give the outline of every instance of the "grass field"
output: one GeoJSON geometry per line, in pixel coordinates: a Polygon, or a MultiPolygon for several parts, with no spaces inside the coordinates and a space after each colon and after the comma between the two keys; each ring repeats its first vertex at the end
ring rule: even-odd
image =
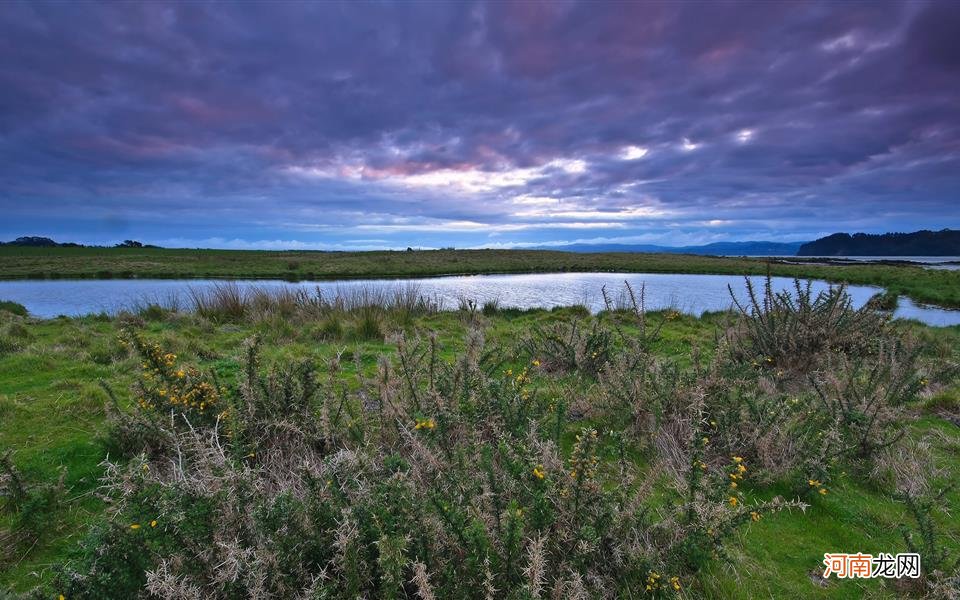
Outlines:
{"type": "Polygon", "coordinates": [[[810,264],[789,264],[761,259],[664,254],[612,253],[590,254],[535,250],[450,250],[371,252],[249,251],[212,250],[83,248],[33,248],[0,246],[0,279],[97,278],[133,278],[249,277],[304,280],[348,278],[433,276],[457,274],[522,273],[580,271],[727,274],[739,275],[772,273],[781,276],[825,279],[829,281],[882,286],[897,294],[904,294],[918,301],[948,307],[960,307],[960,271],[932,270],[912,266],[866,265],[833,266],[810,264]]]}
{"type": "MultiPolygon", "coordinates": [[[[61,593],[63,561],[82,560],[80,545],[90,527],[107,519],[125,531],[133,508],[105,504],[100,482],[106,458],[137,466],[139,459],[107,454],[117,445],[105,409],[109,402],[100,380],[113,389],[125,411],[136,412],[142,357],[131,347],[125,331],[136,331],[141,338],[176,356],[178,363],[211,373],[228,389],[244,374],[244,340],[259,335],[262,369],[308,361],[324,369],[335,357],[341,366],[335,377],[346,394],[357,393],[383,373],[384,358],[398,370],[404,357],[384,336],[395,329],[405,331],[408,339],[436,334],[437,363],[454,365],[468,349],[471,329],[483,330],[486,346],[499,356],[490,385],[512,384],[513,373],[530,373],[521,402],[552,403],[563,397],[572,409],[558,441],[563,460],[576,460],[578,432],[592,426],[605,436],[641,436],[620,446],[620,458],[601,452],[600,472],[612,474],[623,457],[653,489],[648,502],[664,508],[675,492],[663,471],[656,444],[643,442],[641,434],[618,415],[594,407],[611,393],[592,367],[560,368],[561,359],[542,346],[523,345],[533,331],[593,322],[579,308],[507,312],[492,306],[471,312],[366,311],[305,313],[278,305],[260,312],[191,314],[149,309],[139,315],[35,320],[0,310],[0,450],[8,449],[19,476],[37,489],[49,486],[55,497],[42,496],[32,521],[23,517],[23,507],[0,518],[0,597],[4,586],[23,592],[40,585],[46,594],[61,593]]],[[[899,526],[913,523],[904,503],[898,500],[883,469],[852,460],[830,466],[829,493],[806,496],[807,510],[773,511],[736,529],[723,548],[727,558],[714,558],[695,570],[669,563],[683,580],[682,596],[715,598],[802,597],[825,598],[894,597],[903,590],[879,580],[817,583],[814,575],[826,551],[905,552],[899,526]]],[[[919,443],[926,451],[923,468],[941,468],[938,481],[960,480],[960,412],[956,372],[925,376],[916,398],[903,408],[904,444],[919,443]]],[[[715,358],[717,337],[731,326],[730,315],[708,314],[699,319],[670,313],[655,313],[619,322],[630,339],[650,339],[645,349],[656,363],[690,370],[715,358]],[[660,326],[657,337],[641,333],[660,326]]],[[[314,270],[336,276],[335,256],[305,254],[197,253],[191,274],[228,274],[204,269],[227,269],[232,256],[240,263],[232,273],[274,275],[273,262],[300,260],[300,275],[314,270]]],[[[931,329],[915,323],[895,324],[895,337],[916,339],[921,349],[920,365],[924,373],[938,372],[960,360],[960,328],[931,329]]],[[[737,493],[743,505],[758,505],[777,496],[796,497],[795,485],[783,474],[760,480],[762,454],[744,454],[760,479],[745,481],[737,493]]],[[[935,512],[936,544],[956,560],[960,553],[960,520],[935,512]]],[[[107,264],[149,272],[149,252],[90,266],[93,271],[107,264]]],[[[431,438],[434,421],[418,412],[409,417],[429,430],[413,431],[439,454],[444,446],[431,438]]],[[[633,257],[614,255],[601,258],[617,265],[633,259],[681,263],[686,257],[633,257]]],[[[72,263],[82,253],[64,260],[39,251],[37,264],[72,263]]],[[[442,253],[434,265],[439,273],[454,257],[470,257],[472,253],[442,253]]],[[[960,506],[960,491],[953,489],[937,501],[943,506],[960,506]]],[[[352,447],[353,420],[341,422],[343,443],[352,447]]],[[[528,268],[545,256],[560,262],[569,256],[532,253],[528,268]]],[[[784,392],[803,395],[798,383],[783,383],[784,392]]],[[[704,455],[711,468],[722,468],[722,449],[713,463],[704,455]]],[[[405,254],[396,254],[398,274],[402,274],[405,254]]],[[[150,551],[162,553],[167,542],[157,541],[150,551]]],[[[761,376],[779,380],[782,372],[770,370],[761,376]]],[[[542,417],[552,424],[553,404],[542,417]]],[[[401,377],[393,394],[404,395],[401,377]]],[[[705,265],[727,262],[698,258],[705,265]]],[[[151,473],[164,463],[149,462],[151,473]]],[[[581,352],[574,362],[591,360],[581,352]]],[[[525,470],[520,478],[536,483],[525,470]]],[[[374,578],[383,584],[387,570],[374,578]]],[[[569,255],[570,261],[592,258],[569,255]]],[[[612,327],[609,315],[599,320],[612,327]]],[[[731,261],[742,267],[751,261],[731,261]]]]}

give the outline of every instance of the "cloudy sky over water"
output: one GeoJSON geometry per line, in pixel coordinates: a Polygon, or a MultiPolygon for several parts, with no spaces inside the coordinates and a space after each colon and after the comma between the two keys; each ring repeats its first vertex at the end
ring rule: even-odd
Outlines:
{"type": "Polygon", "coordinates": [[[400,3],[3,2],[0,14],[0,240],[31,234],[89,243],[111,243],[128,237],[169,246],[358,249],[413,246],[504,247],[577,243],[648,243],[680,245],[743,240],[806,240],[837,231],[902,231],[960,226],[960,1],[935,2],[594,2],[400,3]]]}

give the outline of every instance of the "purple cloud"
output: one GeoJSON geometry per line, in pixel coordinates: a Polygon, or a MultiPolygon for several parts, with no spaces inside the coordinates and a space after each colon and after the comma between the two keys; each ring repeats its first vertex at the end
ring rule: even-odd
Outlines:
{"type": "Polygon", "coordinates": [[[131,235],[158,243],[330,247],[556,244],[595,239],[675,244],[758,238],[805,239],[838,230],[884,231],[957,226],[960,202],[960,4],[945,2],[810,3],[766,2],[698,3],[499,2],[495,3],[7,3],[0,17],[0,206],[6,216],[0,235],[45,234],[97,243],[131,235]]]}

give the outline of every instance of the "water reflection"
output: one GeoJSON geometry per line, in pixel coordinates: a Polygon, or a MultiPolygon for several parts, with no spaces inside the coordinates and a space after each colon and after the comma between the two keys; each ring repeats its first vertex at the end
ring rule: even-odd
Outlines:
{"type": "MultiPolygon", "coordinates": [[[[728,284],[740,299],[746,299],[746,286],[742,277],[724,275],[613,273],[560,273],[556,274],[488,275],[392,280],[374,279],[292,283],[275,280],[237,280],[236,285],[270,290],[291,286],[330,295],[365,289],[394,289],[400,286],[416,286],[421,294],[435,300],[448,309],[457,308],[460,298],[469,298],[479,302],[496,301],[503,307],[532,308],[582,304],[594,311],[604,308],[601,290],[604,286],[615,296],[622,292],[626,280],[638,291],[643,285],[647,309],[654,310],[669,308],[696,315],[709,311],[723,311],[731,306],[728,284]]],[[[150,302],[185,307],[190,306],[190,290],[201,291],[223,283],[219,280],[28,280],[24,281],[0,281],[0,299],[12,300],[25,305],[32,315],[40,317],[69,316],[103,312],[110,313],[150,302]]],[[[919,305],[903,297],[895,316],[916,319],[931,325],[940,326],[960,324],[960,312],[919,305]]],[[[849,286],[848,290],[856,306],[861,306],[881,288],[870,286],[849,286]]],[[[772,283],[777,290],[792,288],[793,280],[776,276],[772,283]]],[[[827,282],[813,281],[814,293],[828,288],[827,282]]],[[[763,277],[753,277],[754,284],[762,285],[763,277]]]]}

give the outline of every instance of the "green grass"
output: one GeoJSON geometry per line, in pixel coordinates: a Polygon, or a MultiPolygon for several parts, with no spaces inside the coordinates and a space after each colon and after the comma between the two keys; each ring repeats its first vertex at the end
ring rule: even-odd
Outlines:
{"type": "MultiPolygon", "coordinates": [[[[103,515],[105,507],[95,494],[106,454],[98,436],[104,429],[106,396],[97,383],[102,379],[116,391],[122,402],[128,402],[139,360],[121,348],[117,340],[121,322],[99,318],[36,320],[0,315],[0,329],[16,324],[25,327],[29,335],[20,350],[0,355],[0,451],[12,447],[16,463],[31,481],[53,481],[66,469],[64,503],[50,517],[41,538],[29,544],[8,544],[0,550],[0,585],[24,591],[51,577],[52,565],[68,556],[85,530],[103,515]]],[[[900,504],[851,475],[833,483],[829,496],[816,498],[805,513],[797,511],[777,514],[751,525],[741,536],[733,565],[715,563],[698,578],[708,597],[723,598],[790,597],[842,598],[895,596],[892,589],[881,582],[831,582],[825,588],[814,584],[809,575],[826,551],[904,551],[896,526],[908,517],[900,504]]],[[[321,362],[342,351],[346,374],[353,373],[352,355],[359,353],[361,369],[373,376],[377,356],[394,350],[380,339],[324,340],[316,327],[281,327],[276,323],[216,325],[190,315],[167,315],[146,322],[145,335],[192,363],[226,378],[241,369],[241,341],[256,332],[263,336],[264,363],[309,358],[321,362]]],[[[652,352],[688,361],[694,347],[708,351],[727,316],[709,313],[700,319],[684,316],[667,322],[652,352]]],[[[919,418],[909,426],[913,437],[939,431],[935,448],[936,461],[956,480],[960,480],[960,428],[931,410],[918,407],[919,418]]],[[[500,312],[486,318],[488,340],[507,348],[537,324],[572,318],[573,309],[500,312]]],[[[462,348],[467,325],[461,314],[450,312],[416,317],[409,329],[437,333],[446,359],[462,348]]],[[[929,360],[956,360],[960,328],[933,329],[914,324],[903,325],[925,342],[929,360]]],[[[953,555],[960,555],[960,520],[940,522],[953,555]]],[[[766,500],[784,490],[760,489],[749,492],[766,500]]],[[[956,397],[956,387],[939,393],[947,399],[935,404],[938,408],[956,397]]],[[[948,505],[960,506],[960,491],[954,490],[946,499],[948,505]]],[[[544,382],[545,386],[579,385],[572,379],[544,382]]],[[[0,516],[0,540],[11,523],[0,516]]]]}
{"type": "Polygon", "coordinates": [[[18,303],[11,301],[4,301],[0,300],[0,311],[4,311],[20,316],[27,316],[27,309],[22,305],[18,303]]]}
{"type": "Polygon", "coordinates": [[[178,249],[55,248],[0,247],[0,279],[97,278],[159,278],[236,277],[305,280],[381,277],[408,277],[468,274],[562,272],[630,272],[724,274],[738,275],[771,273],[778,276],[825,279],[829,281],[881,286],[893,293],[906,295],[918,301],[949,307],[960,307],[960,271],[935,270],[903,265],[820,265],[791,259],[791,264],[778,260],[667,254],[621,253],[574,253],[538,250],[451,250],[351,252],[195,250],[178,249]]]}

